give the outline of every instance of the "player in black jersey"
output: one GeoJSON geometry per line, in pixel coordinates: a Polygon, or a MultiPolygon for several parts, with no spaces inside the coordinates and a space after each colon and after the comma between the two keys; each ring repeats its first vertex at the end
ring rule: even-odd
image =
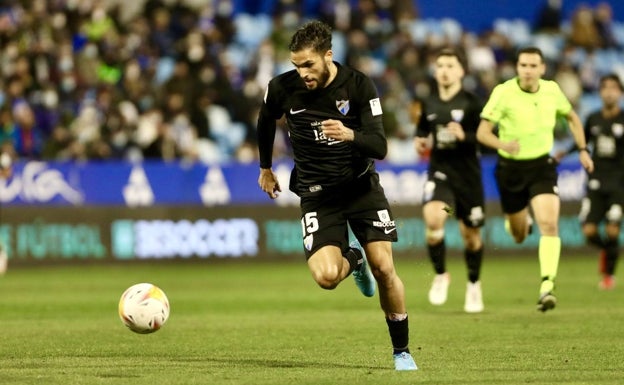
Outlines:
{"type": "Polygon", "coordinates": [[[408,348],[409,335],[403,283],[396,273],[393,261],[391,243],[397,240],[396,226],[372,159],[383,159],[387,153],[387,144],[382,124],[382,111],[380,101],[372,81],[362,73],[333,61],[330,27],[321,22],[311,21],[295,32],[289,46],[291,61],[295,69],[275,77],[269,83],[258,119],[258,141],[260,156],[259,185],[273,200],[282,189],[272,169],[272,153],[277,121],[285,114],[294,156],[294,168],[291,174],[290,189],[300,197],[303,244],[308,266],[316,283],[324,289],[333,289],[352,273],[360,290],[367,296],[375,295],[375,280],[379,287],[380,305],[385,314],[393,348],[393,356],[396,370],[417,370],[408,348]],[[349,226],[359,242],[349,245],[349,226]]]}
{"type": "Polygon", "coordinates": [[[623,87],[619,77],[613,73],[601,77],[599,90],[603,108],[590,114],[587,118],[584,126],[585,136],[589,144],[593,149],[594,170],[588,177],[586,188],[586,196],[583,200],[579,217],[584,235],[589,243],[601,248],[600,263],[600,272],[602,276],[599,287],[606,290],[614,288],[615,283],[614,275],[619,254],[619,238],[624,202],[624,114],[620,104],[622,99],[623,87]],[[601,222],[605,223],[605,238],[599,234],[599,226],[601,222]]]}
{"type": "Polygon", "coordinates": [[[430,156],[427,181],[424,188],[423,201],[423,214],[426,227],[426,238],[429,255],[436,273],[429,294],[429,302],[435,305],[441,305],[446,302],[450,276],[446,269],[445,222],[450,215],[454,215],[459,221],[459,229],[465,245],[464,254],[468,272],[468,279],[465,298],[464,311],[471,313],[481,312],[484,308],[480,281],[480,273],[483,254],[483,244],[480,230],[484,223],[484,195],[476,134],[479,123],[482,105],[477,96],[463,89],[462,80],[466,71],[465,59],[461,53],[451,48],[443,48],[436,56],[434,71],[437,88],[426,100],[421,101],[421,114],[418,122],[415,143],[416,149],[421,155],[430,150],[430,156]]]}

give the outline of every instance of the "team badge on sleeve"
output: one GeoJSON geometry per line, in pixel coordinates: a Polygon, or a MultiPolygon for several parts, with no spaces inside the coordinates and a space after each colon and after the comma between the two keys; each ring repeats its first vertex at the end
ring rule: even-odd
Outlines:
{"type": "Polygon", "coordinates": [[[379,98],[377,98],[369,100],[369,103],[371,107],[371,111],[373,116],[377,116],[382,114],[382,109],[381,105],[380,100],[379,98]]]}
{"type": "Polygon", "coordinates": [[[350,108],[349,100],[337,100],[336,102],[336,106],[339,111],[342,115],[346,115],[348,112],[350,108]]]}

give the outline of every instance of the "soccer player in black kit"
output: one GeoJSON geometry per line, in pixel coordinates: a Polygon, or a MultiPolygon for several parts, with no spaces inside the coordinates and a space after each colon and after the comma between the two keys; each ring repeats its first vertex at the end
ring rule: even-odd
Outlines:
{"type": "Polygon", "coordinates": [[[462,80],[466,71],[465,58],[453,48],[444,48],[437,53],[434,65],[434,76],[438,87],[431,96],[421,102],[421,112],[417,127],[415,142],[416,151],[422,154],[431,149],[427,180],[423,195],[423,215],[425,223],[428,253],[436,274],[434,278],[428,295],[430,303],[440,306],[446,302],[450,276],[446,269],[445,222],[450,215],[454,215],[459,221],[459,228],[465,247],[464,254],[468,272],[464,308],[467,313],[477,313],[484,310],[480,280],[480,273],[483,254],[483,245],[480,228],[484,225],[484,196],[476,135],[476,131],[479,124],[482,105],[477,96],[463,89],[462,80]]]}
{"type": "Polygon", "coordinates": [[[579,218],[582,224],[582,230],[588,242],[600,248],[600,271],[602,278],[599,283],[599,288],[606,290],[614,289],[615,283],[614,275],[619,254],[619,238],[624,202],[624,113],[620,105],[623,91],[623,86],[618,76],[614,74],[609,74],[601,77],[599,91],[602,102],[602,108],[590,114],[587,118],[584,126],[585,136],[589,145],[593,148],[592,158],[594,162],[594,170],[588,177],[586,188],[586,196],[582,202],[579,218]],[[599,234],[599,226],[601,222],[605,223],[605,238],[599,234]]]}
{"type": "Polygon", "coordinates": [[[378,284],[381,308],[384,312],[393,348],[393,357],[396,370],[418,370],[408,348],[409,339],[408,320],[405,302],[404,286],[396,272],[393,261],[391,243],[397,240],[396,225],[372,159],[383,159],[387,153],[387,144],[382,124],[382,111],[380,101],[372,81],[362,73],[333,61],[331,29],[322,22],[310,21],[295,32],[289,45],[290,59],[295,68],[272,79],[269,83],[259,116],[257,130],[260,159],[259,185],[273,200],[282,189],[272,169],[272,154],[277,120],[285,114],[293,151],[294,163],[289,186],[300,198],[304,251],[312,277],[321,288],[331,290],[352,273],[363,295],[373,297],[378,284]],[[349,226],[358,241],[349,244],[349,226]]]}

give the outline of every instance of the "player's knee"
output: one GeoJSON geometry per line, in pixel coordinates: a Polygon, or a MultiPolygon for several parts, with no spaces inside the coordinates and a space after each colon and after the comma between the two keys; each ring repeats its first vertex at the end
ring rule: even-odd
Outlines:
{"type": "Polygon", "coordinates": [[[528,231],[524,230],[513,229],[511,233],[512,237],[517,244],[523,243],[526,238],[528,234],[528,231]]]}
{"type": "Polygon", "coordinates": [[[331,270],[317,271],[313,271],[312,274],[313,278],[318,285],[322,288],[327,290],[331,290],[337,287],[341,279],[338,269],[329,269],[331,270]]]}
{"type": "Polygon", "coordinates": [[[464,240],[465,242],[465,248],[470,251],[476,251],[482,248],[482,242],[480,237],[468,237],[464,240]]]}
{"type": "Polygon", "coordinates": [[[376,280],[379,284],[383,286],[385,282],[389,282],[393,280],[396,273],[395,269],[392,263],[388,262],[383,263],[375,266],[371,266],[371,270],[376,280]]]}
{"type": "Polygon", "coordinates": [[[558,233],[558,226],[556,221],[547,221],[539,223],[539,227],[540,233],[541,235],[552,236],[556,236],[558,233]]]}
{"type": "Polygon", "coordinates": [[[425,234],[426,239],[428,244],[436,244],[442,241],[445,235],[444,228],[435,229],[427,228],[425,234]]]}
{"type": "Polygon", "coordinates": [[[317,284],[323,289],[328,290],[332,290],[334,289],[338,286],[338,282],[331,281],[325,280],[316,280],[317,284]]]}

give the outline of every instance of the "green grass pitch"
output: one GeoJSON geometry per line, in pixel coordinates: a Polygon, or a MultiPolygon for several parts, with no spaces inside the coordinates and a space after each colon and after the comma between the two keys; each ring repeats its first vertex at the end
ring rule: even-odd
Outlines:
{"type": "Polygon", "coordinates": [[[333,291],[324,291],[315,286],[303,261],[291,263],[249,263],[217,261],[172,263],[38,267],[10,269],[0,280],[0,384],[83,384],[254,384],[328,384],[621,384],[624,377],[624,285],[611,292],[599,292],[596,256],[566,256],[561,259],[557,291],[559,302],[554,311],[543,314],[535,310],[539,280],[537,256],[517,257],[486,255],[482,278],[486,311],[476,315],[464,314],[465,270],[462,259],[450,257],[449,264],[452,280],[447,304],[441,307],[430,306],[425,298],[433,273],[425,257],[396,260],[397,269],[406,286],[411,335],[411,349],[420,369],[416,372],[394,372],[386,325],[376,299],[362,297],[350,278],[333,291]],[[145,280],[163,287],[171,302],[171,317],[161,330],[151,335],[136,335],[124,327],[117,316],[117,300],[126,287],[145,280]]]}

